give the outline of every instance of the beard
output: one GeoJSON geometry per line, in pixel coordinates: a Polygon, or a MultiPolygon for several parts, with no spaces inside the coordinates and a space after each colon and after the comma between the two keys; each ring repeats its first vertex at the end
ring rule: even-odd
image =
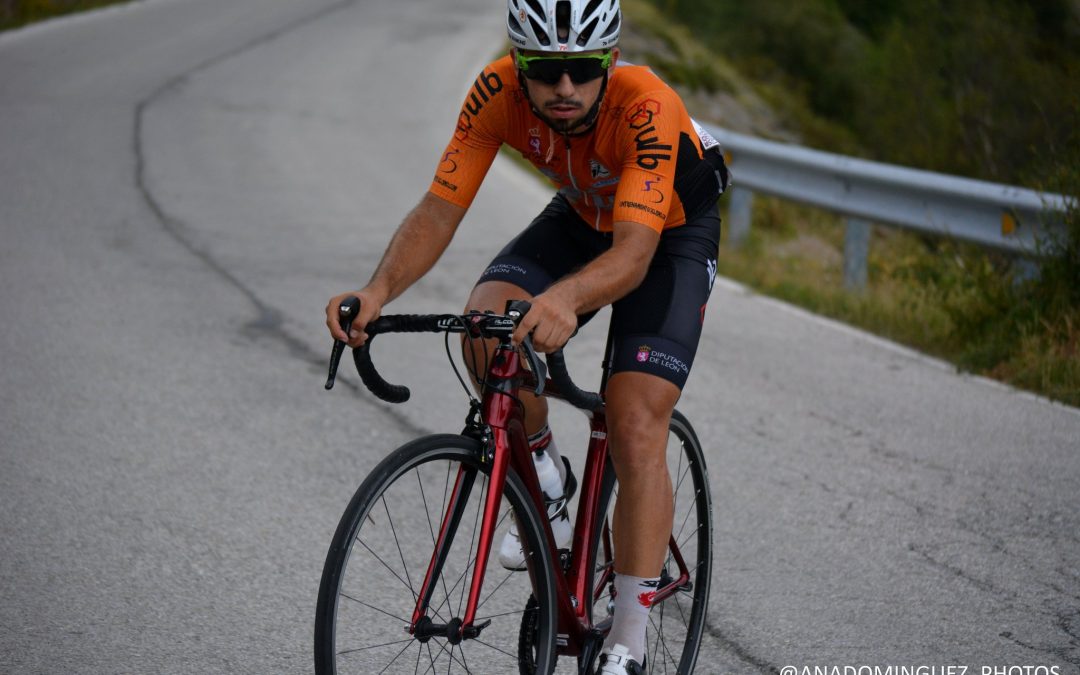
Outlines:
{"type": "Polygon", "coordinates": [[[542,120],[556,131],[565,133],[574,129],[584,118],[585,114],[583,105],[580,101],[572,100],[560,100],[545,104],[544,109],[541,113],[542,120]],[[554,118],[547,114],[547,110],[549,106],[560,106],[564,107],[571,106],[577,109],[582,114],[574,118],[554,118]]]}

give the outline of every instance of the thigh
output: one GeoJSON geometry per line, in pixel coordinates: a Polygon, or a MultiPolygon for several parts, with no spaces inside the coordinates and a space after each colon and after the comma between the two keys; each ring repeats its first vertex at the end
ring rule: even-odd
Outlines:
{"type": "Polygon", "coordinates": [[[676,385],[680,390],[684,387],[696,354],[707,304],[715,277],[719,232],[719,219],[714,210],[694,222],[664,233],[645,279],[637,289],[614,304],[612,321],[613,345],[612,372],[640,372],[658,376],[676,385]]]}
{"type": "Polygon", "coordinates": [[[561,196],[556,196],[539,216],[521,233],[502,249],[480,276],[474,294],[489,282],[501,282],[514,285],[526,291],[530,297],[540,294],[554,282],[588,263],[611,245],[611,236],[597,232],[588,227],[561,196]]]}

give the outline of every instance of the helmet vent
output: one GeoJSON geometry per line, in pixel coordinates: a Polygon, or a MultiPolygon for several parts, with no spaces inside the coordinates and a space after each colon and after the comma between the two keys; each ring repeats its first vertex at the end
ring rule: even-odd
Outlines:
{"type": "Polygon", "coordinates": [[[586,27],[580,32],[576,42],[579,47],[583,47],[588,43],[590,38],[595,30],[600,18],[596,18],[586,27]]]}
{"type": "Polygon", "coordinates": [[[541,21],[546,23],[548,19],[543,6],[538,0],[525,0],[533,12],[538,15],[541,21]]]}
{"type": "Polygon", "coordinates": [[[605,32],[603,34],[600,38],[606,38],[619,31],[620,26],[621,22],[621,12],[616,12],[615,16],[605,32]]]}
{"type": "Polygon", "coordinates": [[[567,0],[560,0],[556,4],[555,17],[558,39],[560,43],[564,43],[568,41],[570,32],[571,12],[571,3],[567,0]]]}
{"type": "Polygon", "coordinates": [[[551,45],[551,41],[543,26],[542,26],[530,15],[528,19],[539,43],[546,47],[551,45]]]}
{"type": "Polygon", "coordinates": [[[511,11],[508,16],[508,24],[511,29],[516,33],[520,35],[524,35],[524,31],[521,26],[517,19],[511,11]]]}
{"type": "Polygon", "coordinates": [[[591,0],[584,9],[582,13],[582,20],[585,20],[592,15],[597,10],[604,0],[591,0]]]}

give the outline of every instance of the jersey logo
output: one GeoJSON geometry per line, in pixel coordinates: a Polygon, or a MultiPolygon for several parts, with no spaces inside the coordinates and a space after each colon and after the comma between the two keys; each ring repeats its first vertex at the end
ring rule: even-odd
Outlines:
{"type": "Polygon", "coordinates": [[[641,168],[651,171],[656,169],[662,161],[670,160],[673,146],[660,143],[654,122],[655,117],[659,116],[661,111],[661,103],[650,98],[641,103],[627,114],[627,121],[631,130],[637,131],[635,139],[638,154],[636,162],[641,168]]]}
{"type": "Polygon", "coordinates": [[[472,120],[495,95],[502,91],[504,86],[502,80],[496,72],[482,72],[474,83],[471,95],[467,98],[460,114],[455,134],[458,140],[463,141],[468,138],[472,125],[472,120]]]}
{"type": "Polygon", "coordinates": [[[647,345],[643,345],[639,347],[637,355],[637,361],[644,363],[648,361],[651,354],[651,347],[647,345]]]}
{"type": "Polygon", "coordinates": [[[444,173],[452,174],[457,171],[458,167],[456,160],[452,158],[454,156],[460,153],[460,149],[454,148],[445,153],[441,161],[439,170],[444,173]]]}
{"type": "Polygon", "coordinates": [[[543,154],[541,150],[541,135],[539,127],[534,127],[529,130],[529,137],[530,135],[529,144],[530,148],[534,156],[541,157],[543,154]]]}
{"type": "Polygon", "coordinates": [[[647,125],[651,124],[655,116],[660,114],[661,108],[661,103],[653,99],[647,99],[628,112],[626,120],[633,129],[640,129],[647,125]]]}
{"type": "Polygon", "coordinates": [[[710,259],[706,261],[709,280],[708,283],[710,293],[713,288],[717,274],[718,268],[718,261],[715,259],[710,259]]]}
{"type": "Polygon", "coordinates": [[[654,185],[662,182],[662,176],[654,175],[652,179],[645,181],[645,192],[655,196],[656,198],[652,200],[652,204],[659,204],[663,202],[665,198],[664,193],[658,188],[654,189],[654,185]]]}
{"type": "Polygon", "coordinates": [[[590,170],[592,179],[594,180],[610,177],[611,174],[609,169],[608,169],[596,159],[590,159],[590,170]]]}

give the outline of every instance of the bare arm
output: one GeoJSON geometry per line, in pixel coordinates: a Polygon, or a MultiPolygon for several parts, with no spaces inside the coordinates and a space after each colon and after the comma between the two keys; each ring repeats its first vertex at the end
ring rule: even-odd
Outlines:
{"type": "Polygon", "coordinates": [[[328,329],[335,339],[346,340],[351,347],[361,346],[368,337],[362,330],[367,323],[380,315],[382,306],[396,298],[431,269],[448,246],[467,210],[427,192],[419,203],[405,218],[393,236],[375,272],[368,283],[362,290],[343,293],[332,298],[326,308],[328,329]],[[350,336],[346,337],[338,324],[337,311],[342,300],[351,294],[361,298],[361,311],[354,323],[350,336]]]}
{"type": "Polygon", "coordinates": [[[621,298],[636,288],[644,279],[659,241],[659,233],[645,225],[632,222],[619,222],[614,224],[614,237],[612,247],[578,271],[562,279],[532,300],[533,308],[519,326],[514,336],[515,342],[519,342],[532,330],[535,347],[542,352],[551,352],[564,345],[576,328],[578,315],[600,308],[621,298]]]}

